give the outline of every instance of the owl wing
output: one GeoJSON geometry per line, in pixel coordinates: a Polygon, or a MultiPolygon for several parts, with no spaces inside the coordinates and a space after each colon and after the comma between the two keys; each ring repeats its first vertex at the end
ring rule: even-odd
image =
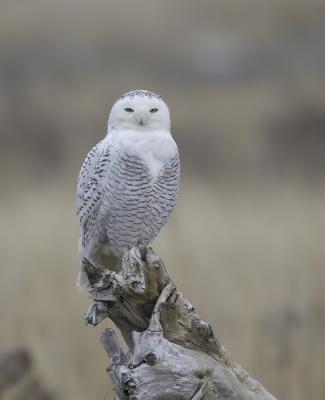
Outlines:
{"type": "Polygon", "coordinates": [[[167,162],[158,176],[154,188],[154,193],[151,205],[151,213],[152,219],[146,228],[146,237],[150,240],[154,238],[159,232],[162,227],[167,221],[175,206],[180,183],[180,162],[178,152],[167,162]]]}
{"type": "Polygon", "coordinates": [[[78,179],[77,192],[77,214],[79,217],[81,227],[84,227],[88,219],[96,214],[101,203],[103,194],[103,180],[105,176],[110,159],[110,149],[107,141],[102,140],[88,153],[80,171],[78,179]]]}

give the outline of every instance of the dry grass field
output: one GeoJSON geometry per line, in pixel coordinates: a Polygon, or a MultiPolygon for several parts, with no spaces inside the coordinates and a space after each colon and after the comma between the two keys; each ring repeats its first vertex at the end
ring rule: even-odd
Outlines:
{"type": "MultiPolygon", "coordinates": [[[[247,187],[211,184],[211,182],[184,181],[177,208],[171,220],[154,244],[154,248],[164,259],[173,278],[204,318],[210,321],[216,333],[237,360],[280,398],[293,399],[321,399],[324,394],[323,368],[325,360],[324,336],[325,332],[324,262],[325,252],[322,240],[325,224],[324,208],[325,191],[309,190],[303,186],[274,188],[270,185],[247,187]]],[[[72,181],[59,180],[41,186],[34,186],[33,191],[5,197],[0,216],[3,227],[0,246],[2,265],[0,300],[2,305],[0,339],[1,346],[7,348],[21,344],[32,350],[43,378],[61,399],[102,399],[107,395],[110,384],[104,372],[106,364],[104,352],[98,342],[100,328],[86,328],[83,322],[83,313],[89,303],[85,294],[79,294],[74,285],[78,264],[76,245],[78,233],[74,210],[74,193],[71,189],[72,181]]]]}
{"type": "MultiPolygon", "coordinates": [[[[84,155],[105,133],[108,108],[119,94],[134,88],[148,88],[161,93],[171,107],[174,135],[180,149],[183,181],[177,207],[170,221],[153,244],[154,249],[164,259],[171,276],[238,362],[281,400],[325,399],[325,250],[324,243],[325,221],[325,50],[325,8],[322,0],[216,1],[176,0],[132,1],[96,0],[91,2],[72,0],[18,2],[3,0],[0,5],[0,205],[1,303],[0,352],[24,345],[33,354],[37,375],[59,400],[98,400],[113,398],[110,383],[105,373],[107,361],[98,340],[100,331],[108,322],[97,328],[85,327],[83,315],[90,301],[85,293],[80,294],[74,285],[79,263],[77,254],[78,224],[75,214],[75,188],[77,175],[84,155]]],[[[4,400],[17,400],[11,392],[4,400]]]]}

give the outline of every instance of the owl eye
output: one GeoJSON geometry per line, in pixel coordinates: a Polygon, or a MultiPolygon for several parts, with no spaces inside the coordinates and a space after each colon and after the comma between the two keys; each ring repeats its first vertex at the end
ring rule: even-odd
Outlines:
{"type": "Polygon", "coordinates": [[[151,110],[150,108],[150,113],[156,113],[158,110],[158,108],[152,108],[151,110]]]}
{"type": "Polygon", "coordinates": [[[125,108],[124,110],[127,112],[133,112],[135,111],[131,108],[125,108]]]}

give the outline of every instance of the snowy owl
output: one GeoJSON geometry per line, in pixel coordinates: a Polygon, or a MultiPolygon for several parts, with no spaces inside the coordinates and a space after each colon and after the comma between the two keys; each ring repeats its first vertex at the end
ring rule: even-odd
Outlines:
{"type": "MultiPolygon", "coordinates": [[[[114,103],[109,116],[107,134],[88,154],[83,164],[78,178],[77,199],[77,214],[80,220],[80,238],[79,249],[81,260],[85,257],[98,261],[102,256],[120,259],[126,251],[137,245],[148,245],[157,235],[167,220],[175,205],[180,182],[180,164],[177,146],[170,132],[170,116],[168,107],[160,95],[144,90],[134,90],[123,95],[114,103]]],[[[82,266],[77,283],[80,288],[88,285],[82,266]]]]}

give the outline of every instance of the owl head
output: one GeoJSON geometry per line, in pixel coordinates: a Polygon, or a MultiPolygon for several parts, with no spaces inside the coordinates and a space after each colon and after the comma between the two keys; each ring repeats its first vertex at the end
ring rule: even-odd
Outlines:
{"type": "Polygon", "coordinates": [[[134,90],[122,95],[115,103],[112,108],[109,116],[108,125],[109,129],[136,130],[146,131],[163,130],[170,130],[170,115],[168,107],[160,95],[154,93],[146,90],[134,90]]]}

